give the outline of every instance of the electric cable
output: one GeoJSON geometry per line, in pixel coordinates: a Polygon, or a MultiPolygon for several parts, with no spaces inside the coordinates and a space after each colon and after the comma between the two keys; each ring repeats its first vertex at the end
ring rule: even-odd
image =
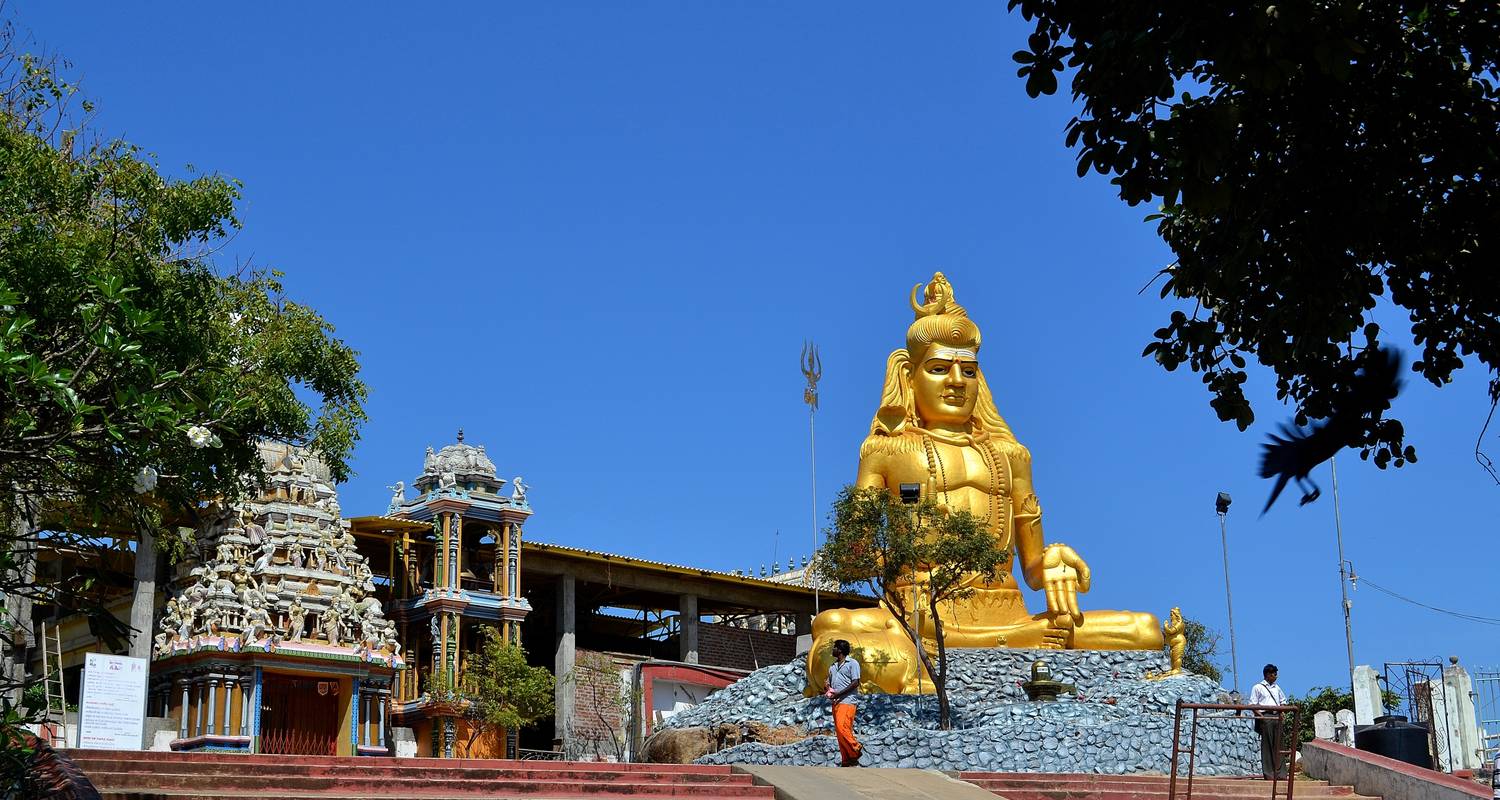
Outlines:
{"type": "Polygon", "coordinates": [[[1362,582],[1374,589],[1401,601],[1433,611],[1468,621],[1484,624],[1500,626],[1500,618],[1489,617],[1450,610],[1426,604],[1400,594],[1362,576],[1356,576],[1351,580],[1362,582]]]}

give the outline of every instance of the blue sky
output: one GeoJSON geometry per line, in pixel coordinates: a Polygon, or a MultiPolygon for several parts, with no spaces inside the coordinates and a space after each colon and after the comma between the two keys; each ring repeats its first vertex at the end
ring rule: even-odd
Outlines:
{"type": "MultiPolygon", "coordinates": [[[[1028,30],[999,3],[640,3],[303,4],[88,4],[16,0],[9,10],[45,46],[66,56],[99,109],[95,127],[145,146],[174,175],[190,164],[244,181],[243,229],[220,257],[283,269],[290,296],[317,307],[362,355],[371,417],[342,498],[348,514],[383,512],[390,484],[418,474],[424,447],[448,444],[460,426],[511,476],[533,483],[530,538],[718,569],[754,568],[811,550],[807,415],[796,360],[805,337],[820,343],[825,370],[817,429],[819,511],[849,479],[878,397],[885,355],[903,342],[910,286],[941,268],[986,335],[981,359],[1001,410],[1032,453],[1049,539],[1075,545],[1097,576],[1085,607],[1183,612],[1225,631],[1224,589],[1215,492],[1236,498],[1228,523],[1242,689],[1273,659],[1291,691],[1346,681],[1328,468],[1319,472],[1325,499],[1299,510],[1294,490],[1258,519],[1269,486],[1254,475],[1263,434],[1287,415],[1266,372],[1251,375],[1261,421],[1248,434],[1215,420],[1195,374],[1165,374],[1138,354],[1172,308],[1139,289],[1171,258],[1148,224],[1100,178],[1078,179],[1061,137],[1074,108],[1066,98],[1028,100],[1009,60],[1028,30]]],[[[1370,580],[1432,605],[1497,617],[1491,566],[1499,488],[1475,463],[1472,449],[1484,417],[1483,374],[1472,365],[1442,392],[1412,381],[1396,405],[1422,461],[1383,473],[1346,453],[1340,474],[1347,555],[1370,580]]],[[[1494,628],[1431,613],[1362,587],[1353,594],[1358,663],[1460,656],[1467,665],[1500,663],[1494,628]]],[[[1404,316],[1384,307],[1376,319],[1400,331],[1404,316]]]]}

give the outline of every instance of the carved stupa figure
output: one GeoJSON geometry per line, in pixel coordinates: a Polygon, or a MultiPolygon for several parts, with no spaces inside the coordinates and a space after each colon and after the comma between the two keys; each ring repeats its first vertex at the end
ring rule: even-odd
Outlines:
{"type": "MultiPolygon", "coordinates": [[[[1031,458],[999,413],[979,363],[980,330],[954,298],[953,286],[937,272],[918,303],[917,284],[909,301],[917,317],[907,330],[905,348],[895,350],[888,359],[881,402],[861,451],[856,482],[857,488],[879,487],[897,494],[902,484],[920,486],[920,497],[948,511],[967,511],[981,519],[1002,548],[1012,551],[1011,562],[995,581],[971,577],[972,597],[940,604],[947,647],[999,647],[1077,649],[1162,649],[1162,629],[1152,614],[1124,611],[1080,610],[1076,595],[1089,590],[1092,576],[1086,561],[1069,545],[1044,542],[1040,505],[1032,484],[1031,458]],[[1029,587],[1046,593],[1046,611],[1029,613],[1014,572],[1017,568],[1029,587]]],[[[885,608],[855,610],[835,609],[818,614],[813,623],[814,644],[809,656],[809,675],[827,675],[833,640],[848,639],[860,656],[866,680],[893,694],[933,690],[922,669],[914,646],[885,608]]],[[[919,572],[912,583],[887,588],[906,597],[923,590],[924,576],[919,572]]],[[[922,613],[917,627],[932,652],[933,621],[922,613]]]]}

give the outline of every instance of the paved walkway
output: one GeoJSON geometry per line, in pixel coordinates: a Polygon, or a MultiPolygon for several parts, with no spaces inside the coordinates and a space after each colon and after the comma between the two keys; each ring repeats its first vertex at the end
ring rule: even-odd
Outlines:
{"type": "Polygon", "coordinates": [[[757,784],[774,786],[776,800],[997,800],[993,793],[934,770],[883,768],[853,768],[734,765],[734,771],[753,775],[757,784]]]}

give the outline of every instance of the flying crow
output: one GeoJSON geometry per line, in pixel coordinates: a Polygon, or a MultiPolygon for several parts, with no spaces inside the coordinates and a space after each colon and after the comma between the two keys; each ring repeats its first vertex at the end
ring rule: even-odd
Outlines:
{"type": "Polygon", "coordinates": [[[1333,415],[1305,432],[1289,425],[1281,425],[1281,436],[1272,434],[1264,447],[1260,471],[1261,478],[1277,478],[1262,514],[1270,509],[1289,480],[1295,480],[1304,493],[1300,504],[1304,505],[1317,499],[1322,491],[1307,477],[1314,468],[1333,457],[1361,431],[1368,417],[1377,417],[1388,408],[1400,389],[1401,356],[1393,350],[1382,349],[1367,355],[1367,364],[1356,377],[1347,397],[1333,415]]]}

